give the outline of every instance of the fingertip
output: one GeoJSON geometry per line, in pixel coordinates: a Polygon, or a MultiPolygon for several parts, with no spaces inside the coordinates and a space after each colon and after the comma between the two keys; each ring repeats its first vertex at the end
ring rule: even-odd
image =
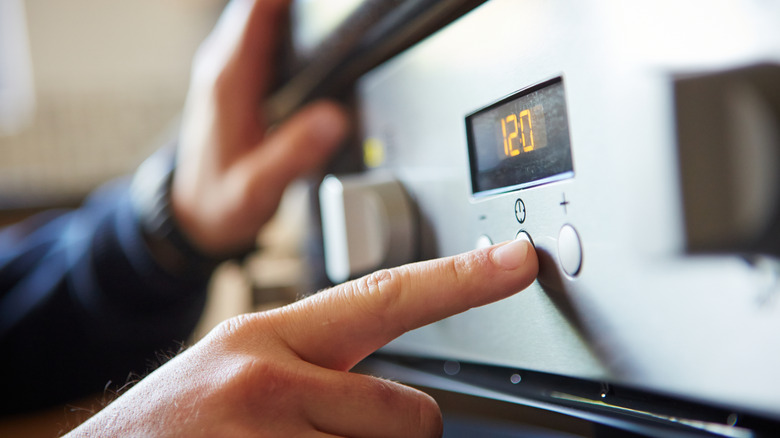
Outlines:
{"type": "Polygon", "coordinates": [[[494,265],[501,269],[506,271],[515,270],[523,267],[527,267],[529,259],[535,256],[533,245],[526,239],[517,239],[492,248],[490,254],[490,259],[494,265]]]}

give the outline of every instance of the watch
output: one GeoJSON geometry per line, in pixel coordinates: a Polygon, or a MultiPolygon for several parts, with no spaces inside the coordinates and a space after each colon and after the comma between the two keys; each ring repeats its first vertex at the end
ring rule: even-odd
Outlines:
{"type": "Polygon", "coordinates": [[[130,189],[131,200],[143,238],[152,256],[158,264],[170,273],[179,276],[196,275],[210,275],[216,266],[230,257],[214,257],[203,252],[184,234],[174,216],[171,201],[171,187],[175,170],[176,154],[176,147],[172,145],[160,149],[144,161],[135,173],[130,189]]]}

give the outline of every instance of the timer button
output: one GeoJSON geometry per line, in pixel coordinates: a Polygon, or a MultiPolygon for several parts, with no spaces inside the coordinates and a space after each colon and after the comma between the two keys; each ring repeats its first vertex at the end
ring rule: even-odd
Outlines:
{"type": "Polygon", "coordinates": [[[476,244],[476,249],[481,249],[489,247],[493,245],[493,243],[491,239],[486,235],[482,235],[477,239],[476,244]]]}
{"type": "Polygon", "coordinates": [[[572,226],[567,224],[562,227],[559,233],[558,242],[558,254],[561,266],[565,273],[571,276],[575,276],[580,272],[582,263],[582,248],[580,239],[577,232],[572,226]]]}
{"type": "Polygon", "coordinates": [[[515,240],[525,240],[534,245],[533,241],[530,236],[526,231],[525,231],[520,230],[517,234],[516,233],[515,240]]]}

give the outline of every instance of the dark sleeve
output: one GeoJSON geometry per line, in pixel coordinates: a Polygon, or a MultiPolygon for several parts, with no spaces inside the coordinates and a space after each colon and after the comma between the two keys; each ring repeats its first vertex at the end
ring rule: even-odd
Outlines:
{"type": "Polygon", "coordinates": [[[177,349],[194,327],[204,306],[206,286],[211,270],[179,277],[170,274],[155,263],[144,242],[126,183],[116,183],[94,195],[81,209],[65,212],[48,212],[0,232],[0,371],[0,415],[63,403],[85,395],[100,393],[110,381],[115,387],[122,386],[130,373],[144,373],[151,365],[157,352],[177,349]]]}

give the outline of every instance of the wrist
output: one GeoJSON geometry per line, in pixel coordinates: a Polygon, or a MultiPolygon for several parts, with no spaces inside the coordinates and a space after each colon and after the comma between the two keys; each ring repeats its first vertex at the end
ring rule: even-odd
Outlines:
{"type": "Polygon", "coordinates": [[[133,179],[131,187],[131,195],[139,228],[151,256],[157,264],[170,273],[177,276],[200,275],[210,273],[217,265],[229,257],[215,257],[202,251],[185,233],[176,219],[171,202],[171,188],[175,167],[175,148],[167,147],[157,151],[140,166],[133,179]]]}

